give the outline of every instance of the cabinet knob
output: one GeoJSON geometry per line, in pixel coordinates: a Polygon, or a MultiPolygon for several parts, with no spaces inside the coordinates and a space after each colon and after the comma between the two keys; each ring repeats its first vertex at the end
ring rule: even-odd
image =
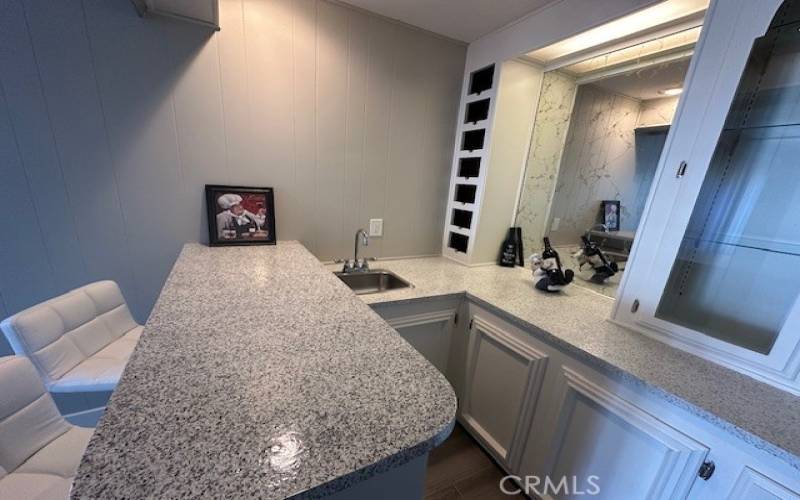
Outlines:
{"type": "Polygon", "coordinates": [[[713,461],[704,461],[700,467],[698,471],[698,476],[706,481],[710,479],[714,473],[715,469],[715,465],[713,461]]]}

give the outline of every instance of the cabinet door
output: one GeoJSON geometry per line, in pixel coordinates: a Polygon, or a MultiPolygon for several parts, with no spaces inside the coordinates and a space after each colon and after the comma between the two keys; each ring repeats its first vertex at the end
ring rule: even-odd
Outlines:
{"type": "Polygon", "coordinates": [[[448,373],[448,360],[450,352],[450,345],[453,328],[454,310],[443,310],[393,318],[388,318],[387,322],[407,341],[444,375],[448,373]]]}
{"type": "Polygon", "coordinates": [[[533,430],[545,439],[529,439],[521,462],[520,475],[533,475],[540,479],[537,493],[544,498],[563,498],[581,494],[594,494],[592,498],[615,499],[625,498],[648,499],[673,499],[686,498],[708,450],[705,446],[668,425],[642,409],[595,383],[568,367],[560,366],[559,381],[554,383],[554,397],[548,398],[556,410],[547,417],[535,420],[534,425],[544,426],[533,430]],[[553,486],[545,487],[545,476],[553,486]]]}
{"type": "Polygon", "coordinates": [[[730,492],[725,498],[732,500],[800,500],[800,495],[797,491],[792,491],[775,481],[749,467],[745,467],[730,492]]]}
{"type": "Polygon", "coordinates": [[[374,311],[378,314],[433,365],[449,378],[448,373],[448,359],[450,355],[450,347],[456,313],[463,299],[450,297],[399,303],[379,303],[370,305],[374,311]]]}
{"type": "Polygon", "coordinates": [[[797,0],[748,2],[718,0],[711,10],[689,82],[686,101],[695,101],[711,87],[715,90],[701,107],[683,106],[673,128],[694,137],[674,137],[661,170],[626,277],[618,318],[641,326],[663,340],[799,393],[796,377],[800,371],[800,199],[800,173],[795,166],[800,150],[800,113],[796,104],[800,93],[800,4],[797,0]],[[689,168],[673,170],[684,160],[689,168]],[[695,120],[695,115],[704,113],[706,117],[695,120]]]}
{"type": "Polygon", "coordinates": [[[544,375],[548,356],[524,341],[509,328],[491,316],[475,314],[471,320],[470,341],[466,374],[466,386],[461,411],[462,421],[496,458],[502,465],[512,469],[512,445],[519,442],[524,424],[532,413],[544,375]]]}

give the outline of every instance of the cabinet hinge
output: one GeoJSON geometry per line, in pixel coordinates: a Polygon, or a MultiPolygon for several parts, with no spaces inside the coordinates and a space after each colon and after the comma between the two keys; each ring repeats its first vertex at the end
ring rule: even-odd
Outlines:
{"type": "Polygon", "coordinates": [[[706,481],[710,479],[714,473],[715,469],[715,465],[713,461],[704,461],[700,467],[698,471],[698,476],[706,481]]]}

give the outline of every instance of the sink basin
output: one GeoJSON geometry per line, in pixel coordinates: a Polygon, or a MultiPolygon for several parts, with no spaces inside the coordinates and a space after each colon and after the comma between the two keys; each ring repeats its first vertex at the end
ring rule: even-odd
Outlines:
{"type": "Polygon", "coordinates": [[[358,295],[377,293],[398,289],[413,287],[412,284],[395,274],[389,271],[383,270],[372,270],[367,272],[356,272],[352,273],[336,272],[335,274],[358,295]]]}

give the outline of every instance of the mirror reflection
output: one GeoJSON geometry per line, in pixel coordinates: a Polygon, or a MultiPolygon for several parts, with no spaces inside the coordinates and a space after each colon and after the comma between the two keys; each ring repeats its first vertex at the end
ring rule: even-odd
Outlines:
{"type": "MultiPolygon", "coordinates": [[[[566,267],[576,271],[574,283],[613,297],[621,279],[677,105],[692,53],[700,28],[696,27],[636,45],[560,64],[545,73],[532,131],[531,144],[517,208],[516,225],[522,227],[523,245],[530,253],[541,251],[543,238],[548,237],[566,267]]],[[[536,61],[536,51],[527,55],[536,61]]]]}

